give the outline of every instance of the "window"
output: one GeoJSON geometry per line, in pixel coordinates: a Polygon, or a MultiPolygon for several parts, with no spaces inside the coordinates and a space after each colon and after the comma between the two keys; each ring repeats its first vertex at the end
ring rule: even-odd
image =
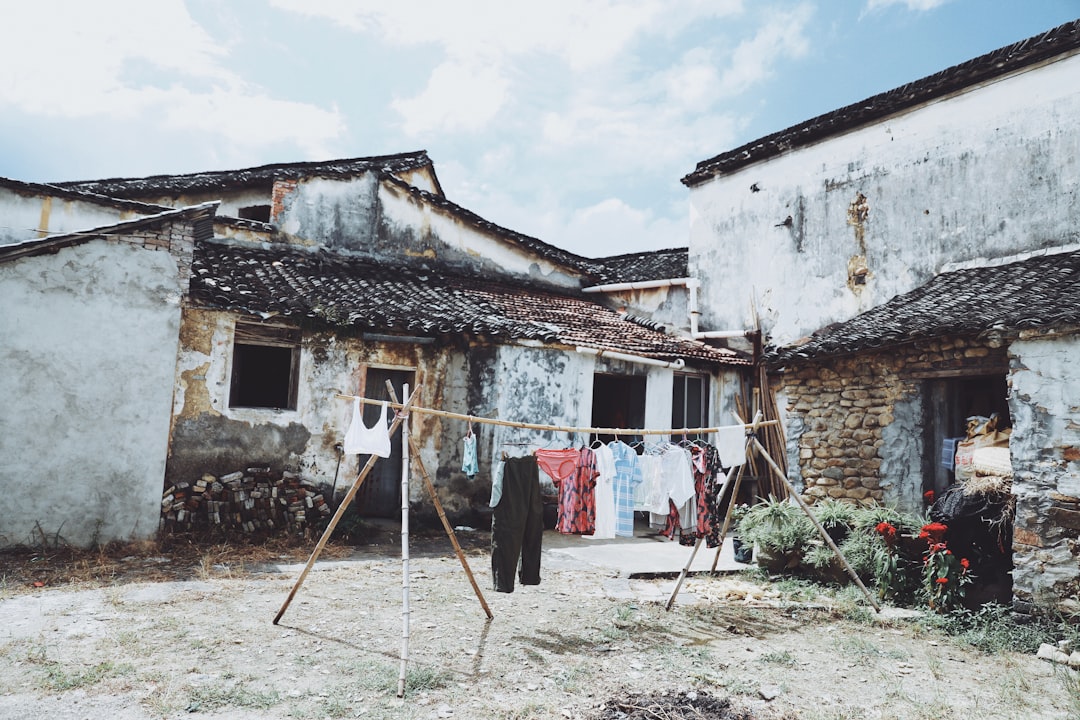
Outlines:
{"type": "Polygon", "coordinates": [[[243,219],[247,219],[262,222],[269,223],[271,215],[271,205],[254,205],[245,207],[239,208],[238,212],[238,216],[243,219]]]}
{"type": "Polygon", "coordinates": [[[233,407],[295,409],[296,405],[300,339],[300,330],[295,328],[238,322],[235,329],[229,405],[233,407]]]}
{"type": "MultiPolygon", "coordinates": [[[[708,426],[708,377],[699,375],[676,373],[674,377],[672,413],[671,427],[675,429],[680,428],[695,428],[708,426]]],[[[696,435],[690,439],[697,439],[696,435]]]]}
{"type": "Polygon", "coordinates": [[[999,417],[997,425],[999,431],[1012,426],[1009,410],[1007,377],[1003,374],[951,377],[926,380],[923,391],[925,419],[924,424],[924,445],[926,450],[923,462],[924,490],[932,489],[940,493],[954,481],[953,472],[941,464],[948,453],[943,452],[945,438],[963,438],[966,433],[966,418],[976,415],[988,417],[996,412],[999,417]]]}

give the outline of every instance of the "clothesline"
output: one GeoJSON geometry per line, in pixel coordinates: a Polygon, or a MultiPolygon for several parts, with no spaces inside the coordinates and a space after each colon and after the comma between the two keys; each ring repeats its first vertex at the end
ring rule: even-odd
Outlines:
{"type": "MultiPolygon", "coordinates": [[[[641,429],[582,427],[559,426],[500,420],[421,407],[413,405],[409,411],[419,413],[462,420],[466,422],[544,431],[614,435],[675,435],[714,434],[731,427],[751,428],[759,426],[778,424],[778,420],[766,420],[751,424],[697,428],[641,429]]],[[[358,400],[363,404],[380,405],[385,403],[396,409],[401,409],[403,404],[338,393],[334,396],[339,399],[358,400]]]]}

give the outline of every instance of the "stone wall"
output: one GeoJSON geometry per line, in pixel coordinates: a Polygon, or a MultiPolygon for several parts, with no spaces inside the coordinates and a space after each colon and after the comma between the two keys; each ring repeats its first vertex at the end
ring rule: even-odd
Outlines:
{"type": "Polygon", "coordinates": [[[1020,604],[1055,605],[1068,612],[1080,611],[1080,473],[1080,372],[1075,360],[1080,349],[1080,339],[1075,336],[1020,339],[1009,348],[1012,359],[1010,406],[1015,426],[1010,445],[1014,473],[1013,491],[1017,502],[1013,544],[1015,568],[1014,575],[1014,593],[1020,604]]]}
{"type": "Polygon", "coordinates": [[[911,512],[921,510],[922,477],[921,396],[923,380],[943,373],[974,372],[989,366],[1004,367],[1006,350],[960,340],[927,341],[881,352],[806,363],[780,374],[778,387],[787,400],[785,429],[792,444],[797,444],[798,467],[796,480],[801,481],[803,497],[811,504],[828,497],[862,505],[889,504],[911,512]]]}

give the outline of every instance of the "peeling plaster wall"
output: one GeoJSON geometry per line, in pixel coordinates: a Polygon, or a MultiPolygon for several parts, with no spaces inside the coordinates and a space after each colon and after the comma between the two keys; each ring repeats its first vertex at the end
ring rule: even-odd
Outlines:
{"type": "Polygon", "coordinates": [[[168,207],[180,208],[210,202],[220,202],[217,213],[222,216],[239,217],[239,209],[250,206],[269,205],[271,201],[271,190],[268,183],[265,188],[259,189],[246,188],[236,189],[217,189],[200,192],[173,193],[155,196],[139,197],[137,201],[168,207]]]}
{"type": "Polygon", "coordinates": [[[1009,405],[1014,427],[1010,442],[1014,478],[1013,489],[1017,502],[1014,536],[1014,593],[1020,601],[1038,604],[1052,603],[1069,612],[1080,611],[1080,441],[1080,368],[1075,359],[1080,355],[1080,337],[1068,337],[1019,340],[1010,347],[1011,372],[1009,405]]]}
{"type": "Polygon", "coordinates": [[[752,326],[748,300],[753,287],[764,331],[776,344],[787,344],[833,322],[842,321],[924,283],[947,263],[999,256],[1075,242],[1080,211],[1076,193],[1080,182],[1080,127],[1073,121],[1080,113],[1080,56],[1072,56],[950,97],[723,175],[691,188],[690,275],[702,278],[702,328],[742,328],[752,326]]]}
{"type": "Polygon", "coordinates": [[[474,228],[445,210],[422,203],[402,189],[383,183],[378,190],[380,213],[377,237],[372,246],[376,254],[388,258],[429,258],[441,264],[492,276],[510,275],[564,287],[579,288],[582,282],[576,273],[568,274],[553,262],[515,246],[513,242],[501,240],[488,231],[474,228]]]}
{"type": "Polygon", "coordinates": [[[275,186],[271,221],[284,232],[324,244],[329,247],[348,250],[379,257],[378,243],[373,234],[376,222],[376,176],[371,173],[347,179],[308,178],[297,181],[278,182],[275,186]]]}
{"type": "Polygon", "coordinates": [[[672,334],[689,336],[690,325],[689,297],[687,288],[683,286],[666,287],[594,294],[589,296],[610,307],[626,309],[630,314],[647,318],[653,322],[667,327],[672,334]]]}
{"type": "Polygon", "coordinates": [[[0,459],[0,545],[65,542],[76,545],[151,537],[157,530],[166,454],[180,312],[181,289],[177,262],[168,251],[157,251],[126,242],[92,240],[49,255],[26,257],[0,265],[0,368],[0,459]]]}
{"type": "Polygon", "coordinates": [[[0,186],[0,216],[5,220],[0,228],[0,245],[41,238],[49,234],[59,234],[111,225],[121,221],[142,216],[132,211],[110,206],[56,197],[38,195],[28,196],[0,186]]]}

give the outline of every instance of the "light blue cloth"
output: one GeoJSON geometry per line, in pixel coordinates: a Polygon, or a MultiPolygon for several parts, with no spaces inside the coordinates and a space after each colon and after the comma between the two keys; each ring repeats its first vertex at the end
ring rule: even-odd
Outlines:
{"type": "Polygon", "coordinates": [[[477,448],[476,435],[470,435],[463,438],[463,451],[462,472],[465,473],[470,480],[478,473],[477,448]]]}
{"type": "Polygon", "coordinates": [[[505,462],[499,460],[492,474],[493,476],[491,497],[489,503],[489,507],[494,508],[498,505],[501,499],[503,480],[503,474],[505,462]]]}
{"type": "Polygon", "coordinates": [[[628,445],[620,441],[612,441],[608,446],[613,454],[615,466],[615,474],[613,482],[613,487],[615,499],[616,519],[615,535],[622,537],[633,537],[634,521],[634,488],[642,482],[642,476],[636,452],[628,445]]]}

